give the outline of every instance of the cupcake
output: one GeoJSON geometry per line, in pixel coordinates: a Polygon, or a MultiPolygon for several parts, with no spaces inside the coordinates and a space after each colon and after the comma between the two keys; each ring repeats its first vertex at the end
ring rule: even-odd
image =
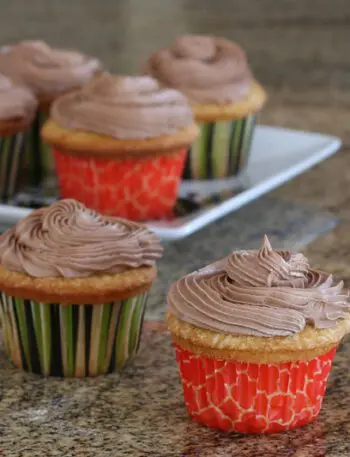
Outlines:
{"type": "Polygon", "coordinates": [[[21,164],[23,160],[26,145],[28,138],[27,132],[35,116],[37,105],[37,101],[33,93],[27,88],[15,86],[8,78],[0,74],[0,201],[5,202],[14,195],[18,187],[20,174],[21,164]]]}
{"type": "Polygon", "coordinates": [[[156,81],[149,77],[117,77],[104,73],[91,80],[82,90],[60,97],[52,106],[50,119],[43,128],[42,137],[54,150],[60,193],[63,198],[75,198],[88,206],[105,214],[124,217],[134,220],[156,219],[169,216],[176,200],[178,186],[183,167],[187,149],[198,134],[198,129],[194,123],[191,110],[184,96],[173,89],[161,89],[156,81]]]}
{"type": "Polygon", "coordinates": [[[202,179],[206,180],[230,177],[238,174],[246,166],[257,114],[266,101],[266,93],[259,83],[253,79],[244,52],[239,45],[226,39],[218,37],[189,35],[177,38],[171,47],[154,52],[144,66],[144,72],[158,79],[163,85],[177,89],[186,95],[193,107],[195,118],[200,127],[200,135],[189,151],[184,170],[184,179],[202,179]]]}
{"type": "Polygon", "coordinates": [[[162,256],[162,247],[157,237],[140,224],[117,218],[104,217],[73,200],[62,200],[47,208],[36,210],[0,237],[0,318],[2,322],[5,351],[16,366],[24,370],[47,375],[74,377],[94,376],[118,370],[131,360],[138,350],[148,289],[156,276],[155,261],[162,256]]]}
{"type": "Polygon", "coordinates": [[[31,134],[31,142],[27,157],[30,183],[37,186],[45,176],[46,172],[52,171],[53,167],[52,153],[40,141],[40,129],[47,116],[51,103],[62,94],[85,85],[101,67],[100,61],[78,52],[55,49],[41,41],[23,41],[18,43],[0,48],[0,72],[22,85],[29,87],[36,95],[39,101],[39,107],[37,115],[32,125],[31,134]]]}
{"type": "Polygon", "coordinates": [[[295,254],[288,251],[274,251],[266,237],[259,251],[237,251],[226,258],[179,280],[171,286],[168,297],[169,308],[168,323],[175,347],[188,412],[192,418],[210,427],[245,433],[270,433],[290,430],[311,422],[316,418],[320,411],[333,358],[340,340],[350,329],[349,300],[342,283],[334,285],[331,276],[310,268],[308,261],[302,254],[295,254]]]}

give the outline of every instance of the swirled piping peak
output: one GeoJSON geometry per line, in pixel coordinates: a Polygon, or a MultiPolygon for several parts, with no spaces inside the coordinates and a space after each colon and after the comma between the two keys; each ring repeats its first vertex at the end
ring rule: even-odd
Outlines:
{"type": "Polygon", "coordinates": [[[343,282],[334,285],[332,276],[310,267],[307,258],[302,254],[285,250],[281,251],[273,250],[266,235],[260,250],[236,251],[221,261],[186,276],[173,284],[169,289],[168,300],[170,313],[184,321],[202,328],[225,333],[259,336],[289,336],[301,331],[309,324],[317,328],[325,328],[334,327],[340,319],[345,317],[350,309],[348,293],[343,290],[343,282]]]}
{"type": "Polygon", "coordinates": [[[161,49],[153,53],[144,65],[143,71],[157,79],[166,86],[174,88],[185,94],[193,103],[206,104],[227,104],[237,102],[244,98],[249,92],[252,81],[252,77],[244,51],[238,44],[224,38],[211,36],[193,35],[179,36],[168,49],[161,49]]]}
{"type": "Polygon", "coordinates": [[[72,199],[67,199],[57,202],[49,207],[36,210],[23,219],[14,227],[5,232],[0,238],[0,264],[9,270],[27,274],[33,277],[64,277],[69,278],[90,276],[103,273],[117,273],[143,266],[150,266],[162,256],[163,249],[157,236],[143,225],[120,218],[103,216],[72,199]]]}

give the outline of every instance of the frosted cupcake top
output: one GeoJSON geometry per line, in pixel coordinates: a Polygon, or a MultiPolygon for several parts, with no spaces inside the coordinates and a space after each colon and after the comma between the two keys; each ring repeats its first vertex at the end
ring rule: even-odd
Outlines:
{"type": "Polygon", "coordinates": [[[261,336],[287,336],[302,331],[308,323],[317,328],[325,328],[334,327],[339,319],[344,318],[350,309],[348,294],[343,291],[343,282],[334,286],[332,276],[320,271],[311,269],[307,259],[301,254],[296,254],[289,251],[274,251],[265,235],[262,247],[257,251],[236,251],[226,258],[181,279],[171,286],[168,296],[168,300],[170,312],[181,320],[202,328],[231,334],[261,336]]]}
{"type": "Polygon", "coordinates": [[[84,85],[93,75],[97,71],[101,68],[101,64],[99,60],[74,51],[69,51],[53,48],[41,41],[22,41],[17,44],[0,47],[0,72],[11,78],[20,84],[27,86],[38,95],[50,95],[73,89],[84,85]]]}
{"type": "Polygon", "coordinates": [[[87,208],[82,204],[74,200],[67,199],[58,202],[47,208],[43,208],[35,211],[23,219],[15,226],[0,236],[0,264],[8,270],[27,274],[34,277],[64,277],[69,278],[90,276],[103,273],[117,273],[143,266],[150,266],[162,256],[163,249],[157,236],[141,224],[114,217],[105,217],[87,208]]]}
{"type": "Polygon", "coordinates": [[[14,85],[12,81],[4,75],[0,74],[0,120],[14,120],[27,119],[29,120],[34,117],[37,106],[37,101],[35,96],[29,89],[14,85]]]}
{"type": "Polygon", "coordinates": [[[245,54],[241,47],[235,43],[220,37],[188,35],[179,37],[168,49],[161,49],[153,53],[146,63],[144,69],[145,73],[150,74],[166,86],[175,88],[185,94],[191,102],[202,104],[227,104],[239,101],[247,95],[250,89],[252,79],[245,54]]]}
{"type": "Polygon", "coordinates": [[[61,127],[103,134],[119,139],[140,139],[175,134],[180,130],[191,125],[193,121],[192,111],[185,97],[174,89],[162,89],[157,81],[149,77],[118,77],[105,73],[92,79],[82,90],[62,96],[55,101],[51,109],[51,116],[61,127]]]}

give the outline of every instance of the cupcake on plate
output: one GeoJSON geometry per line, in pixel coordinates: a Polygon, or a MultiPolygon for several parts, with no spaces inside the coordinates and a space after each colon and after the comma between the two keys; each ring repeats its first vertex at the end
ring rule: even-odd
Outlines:
{"type": "Polygon", "coordinates": [[[266,237],[259,251],[239,251],[232,253],[229,257],[182,278],[171,286],[168,296],[169,309],[168,323],[173,339],[183,385],[185,400],[190,415],[194,419],[211,427],[246,433],[271,433],[293,429],[313,421],[320,411],[333,358],[340,340],[350,329],[349,300],[342,283],[334,285],[331,275],[310,268],[308,261],[302,254],[295,254],[288,251],[274,251],[266,237]]]}
{"type": "Polygon", "coordinates": [[[192,112],[186,99],[182,94],[172,89],[162,89],[156,80],[149,77],[118,77],[105,73],[91,80],[82,90],[60,97],[52,106],[50,120],[43,126],[42,139],[54,149],[60,192],[62,197],[76,198],[90,207],[106,214],[120,216],[135,220],[157,219],[169,216],[176,201],[178,186],[182,171],[187,149],[198,134],[198,129],[193,120],[192,112]]]}
{"type": "Polygon", "coordinates": [[[34,94],[27,88],[16,86],[12,83],[10,79],[0,74],[0,201],[5,202],[14,195],[18,188],[21,166],[23,163],[25,149],[28,138],[28,131],[35,116],[37,105],[37,101],[34,94]]]}
{"type": "Polygon", "coordinates": [[[156,78],[165,86],[174,88],[184,93],[191,102],[196,120],[200,127],[200,135],[191,148],[187,159],[183,177],[187,179],[202,179],[206,180],[230,177],[238,174],[247,164],[257,114],[266,102],[266,94],[264,90],[251,74],[244,51],[235,43],[220,37],[188,35],[177,38],[170,48],[158,50],[151,55],[143,68],[144,72],[156,78]]]}
{"type": "Polygon", "coordinates": [[[147,293],[156,275],[155,261],[162,256],[162,248],[157,236],[140,224],[117,218],[104,217],[73,200],[62,200],[49,207],[34,211],[15,226],[0,236],[0,316],[6,353],[16,366],[25,370],[46,375],[70,377],[94,376],[121,369],[138,351],[147,293]]]}
{"type": "Polygon", "coordinates": [[[41,143],[39,134],[42,124],[46,120],[49,109],[53,101],[60,95],[83,86],[90,80],[93,75],[101,69],[101,63],[98,59],[87,56],[79,52],[57,49],[51,47],[42,41],[22,41],[16,44],[0,47],[0,72],[22,85],[29,87],[36,95],[39,101],[39,107],[37,115],[32,125],[30,147],[28,151],[28,167],[30,171],[30,182],[35,185],[39,184],[47,171],[52,171],[53,167],[52,157],[49,150],[41,143]]]}

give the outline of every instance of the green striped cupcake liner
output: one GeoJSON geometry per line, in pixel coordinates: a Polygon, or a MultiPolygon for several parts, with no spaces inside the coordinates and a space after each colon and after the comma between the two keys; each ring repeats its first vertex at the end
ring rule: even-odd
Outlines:
{"type": "Polygon", "coordinates": [[[21,170],[25,148],[26,134],[21,132],[10,136],[0,137],[0,200],[4,202],[13,197],[18,190],[21,170]]]}
{"type": "Polygon", "coordinates": [[[226,121],[208,122],[198,122],[200,130],[200,135],[189,150],[183,174],[183,179],[218,179],[237,175],[246,165],[248,160],[256,119],[256,114],[244,118],[226,121]]]}
{"type": "Polygon", "coordinates": [[[146,303],[147,293],[124,300],[97,305],[75,305],[46,304],[9,296],[2,292],[0,296],[0,313],[5,351],[15,366],[24,370],[48,376],[73,377],[81,377],[101,375],[122,369],[136,354],[139,347],[146,303]]]}
{"type": "Polygon", "coordinates": [[[53,155],[49,146],[42,142],[40,135],[41,130],[43,125],[46,121],[48,116],[48,112],[39,111],[33,121],[29,132],[28,133],[28,140],[26,143],[26,159],[27,181],[30,186],[39,186],[48,175],[52,174],[54,167],[53,155]]]}

